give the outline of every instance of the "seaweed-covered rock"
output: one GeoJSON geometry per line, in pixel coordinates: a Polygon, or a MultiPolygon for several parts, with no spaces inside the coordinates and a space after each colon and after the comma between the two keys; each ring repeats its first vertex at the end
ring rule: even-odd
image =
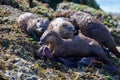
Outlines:
{"type": "Polygon", "coordinates": [[[47,3],[51,6],[49,7],[56,8],[56,5],[61,2],[74,2],[75,3],[87,5],[96,9],[100,9],[99,5],[97,4],[95,0],[90,0],[92,1],[86,0],[37,0],[39,1],[43,1],[41,2],[47,3]]]}
{"type": "Polygon", "coordinates": [[[54,10],[51,8],[44,6],[37,6],[33,8],[32,7],[31,12],[36,13],[40,16],[43,16],[49,18],[47,19],[52,19],[54,15],[54,10]]]}
{"type": "Polygon", "coordinates": [[[12,24],[16,22],[16,18],[21,12],[21,10],[19,10],[7,5],[0,5],[0,24],[12,24]]]}
{"type": "MultiPolygon", "coordinates": [[[[3,4],[5,5],[0,5],[0,80],[6,79],[4,80],[12,79],[10,80],[25,79],[37,80],[41,79],[46,80],[46,79],[57,80],[55,79],[62,80],[72,80],[97,79],[95,80],[101,79],[105,80],[108,79],[112,79],[119,80],[120,77],[116,75],[114,75],[114,76],[105,70],[105,68],[87,67],[69,68],[64,65],[60,63],[52,64],[51,63],[49,60],[46,62],[45,63],[41,60],[36,60],[33,55],[40,46],[41,45],[38,45],[36,41],[34,41],[32,37],[29,36],[22,32],[16,23],[16,17],[20,14],[24,12],[22,11],[27,11],[32,12],[38,15],[39,16],[43,16],[51,20],[52,19],[53,19],[55,11],[51,8],[49,8],[48,4],[44,4],[40,2],[37,0],[33,0],[33,7],[29,7],[29,2],[28,4],[27,0],[1,0],[5,2],[5,1],[8,2],[3,4]],[[14,1],[12,2],[8,3],[10,2],[8,1],[14,1]]],[[[97,10],[93,8],[88,7],[88,6],[72,3],[60,3],[57,8],[62,9],[71,9],[80,10],[88,13],[99,19],[101,21],[106,25],[107,25],[111,32],[115,38],[116,41],[119,41],[119,23],[120,19],[119,15],[109,14],[106,13],[101,10],[97,10]],[[61,8],[60,6],[61,4],[61,8]]],[[[115,61],[119,64],[120,63],[119,59],[115,57],[114,60],[115,61]]]]}
{"type": "Polygon", "coordinates": [[[75,10],[79,10],[90,14],[101,21],[102,22],[109,27],[113,27],[117,26],[117,23],[114,23],[118,21],[118,19],[116,19],[116,16],[119,17],[117,15],[115,16],[116,15],[106,13],[104,12],[100,9],[99,10],[89,7],[85,5],[77,4],[70,2],[64,2],[59,4],[58,3],[57,10],[61,9],[65,10],[63,9],[67,10],[71,9],[75,10]],[[111,26],[109,26],[110,23],[111,26]]]}

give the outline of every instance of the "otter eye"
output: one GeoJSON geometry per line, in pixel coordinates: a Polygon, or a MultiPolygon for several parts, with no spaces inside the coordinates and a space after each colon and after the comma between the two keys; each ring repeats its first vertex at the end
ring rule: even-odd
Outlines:
{"type": "Polygon", "coordinates": [[[63,24],[63,27],[66,27],[68,25],[63,24]]]}
{"type": "Polygon", "coordinates": [[[40,20],[37,20],[37,22],[40,22],[40,20]]]}

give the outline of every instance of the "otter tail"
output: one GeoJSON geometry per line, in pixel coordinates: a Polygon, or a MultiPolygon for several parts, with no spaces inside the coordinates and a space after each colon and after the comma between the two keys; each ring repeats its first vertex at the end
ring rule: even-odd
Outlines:
{"type": "Polygon", "coordinates": [[[112,64],[112,61],[107,57],[106,52],[105,54],[100,56],[101,59],[103,59],[106,65],[106,68],[111,72],[115,74],[116,74],[120,75],[120,71],[118,67],[116,65],[115,66],[113,62],[112,64]]]}
{"type": "Polygon", "coordinates": [[[116,56],[120,58],[120,53],[117,49],[116,47],[115,47],[111,49],[111,52],[116,56]]]}
{"type": "Polygon", "coordinates": [[[108,41],[107,41],[105,45],[115,56],[120,58],[120,53],[117,49],[115,43],[114,43],[112,39],[112,41],[110,40],[108,41]]]}

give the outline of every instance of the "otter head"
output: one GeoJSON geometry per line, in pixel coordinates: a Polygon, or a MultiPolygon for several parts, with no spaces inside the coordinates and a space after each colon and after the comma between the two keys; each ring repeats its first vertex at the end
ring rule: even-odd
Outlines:
{"type": "Polygon", "coordinates": [[[51,43],[52,43],[56,40],[53,39],[55,39],[54,34],[55,32],[54,31],[46,30],[42,35],[40,39],[39,45],[40,44],[41,45],[45,45],[51,43]]]}
{"type": "Polygon", "coordinates": [[[67,21],[65,22],[60,25],[59,32],[57,33],[60,33],[61,37],[65,39],[72,38],[73,38],[74,34],[75,32],[76,34],[76,30],[75,27],[69,22],[67,21]]]}
{"type": "Polygon", "coordinates": [[[51,22],[48,28],[48,29],[56,31],[59,35],[60,34],[61,37],[65,39],[72,38],[74,33],[76,32],[75,27],[72,25],[73,24],[68,21],[68,18],[59,17],[57,18],[52,21],[51,22]]]}
{"type": "Polygon", "coordinates": [[[43,18],[40,18],[36,19],[37,23],[36,22],[37,29],[36,30],[40,32],[43,32],[47,29],[49,22],[47,19],[43,18]]]}
{"type": "Polygon", "coordinates": [[[27,24],[30,19],[37,19],[38,17],[38,16],[32,13],[26,12],[24,13],[23,13],[19,15],[18,16],[16,19],[18,25],[21,29],[22,31],[26,31],[27,29],[28,24],[27,24]]]}

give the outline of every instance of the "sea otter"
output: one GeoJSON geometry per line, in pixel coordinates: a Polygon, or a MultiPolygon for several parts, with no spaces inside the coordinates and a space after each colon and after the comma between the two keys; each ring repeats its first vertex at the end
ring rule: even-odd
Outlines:
{"type": "MultiPolygon", "coordinates": [[[[65,19],[67,18],[60,17],[53,19],[49,24],[48,28],[47,29],[47,30],[51,30],[56,32],[64,39],[69,39],[73,38],[75,32],[76,32],[75,28],[72,24],[72,23],[67,20],[65,19]]],[[[42,50],[43,50],[43,53],[45,51],[43,46],[42,45],[38,51],[38,53],[42,50]]],[[[50,44],[49,46],[51,50],[52,51],[54,47],[55,46],[50,44]]],[[[36,56],[35,58],[39,57],[39,55],[36,55],[37,53],[33,54],[36,56]]]]}
{"type": "Polygon", "coordinates": [[[73,38],[74,34],[75,32],[76,34],[76,30],[74,25],[65,18],[61,17],[59,17],[54,19],[49,23],[48,30],[52,30],[57,32],[63,39],[66,39],[73,38]]]}
{"type": "MultiPolygon", "coordinates": [[[[57,9],[56,16],[57,17],[64,17],[69,18],[69,21],[73,23],[76,29],[76,30],[80,30],[80,32],[84,35],[93,39],[94,39],[99,42],[99,43],[104,49],[107,48],[115,55],[120,58],[120,54],[116,47],[116,45],[111,35],[107,29],[105,25],[102,24],[102,23],[92,16],[91,15],[84,12],[72,10],[65,10],[59,9],[58,11],[57,9]]],[[[77,32],[78,34],[78,31],[77,32]]]]}
{"type": "MultiPolygon", "coordinates": [[[[64,39],[72,39],[74,35],[75,31],[76,33],[75,27],[67,20],[68,19],[63,17],[59,17],[54,19],[49,23],[48,30],[52,30],[56,32],[64,39]]],[[[68,64],[66,62],[72,63],[73,61],[76,62],[79,60],[81,60],[81,58],[77,59],[72,58],[68,59],[70,58],[64,58],[64,60],[61,56],[61,59],[59,61],[63,63],[64,63],[68,64]]],[[[36,54],[37,54],[42,50],[44,51],[42,52],[46,51],[44,49],[41,49],[45,47],[41,46],[41,47],[40,49],[39,47],[38,53],[35,54],[33,55],[37,56],[35,58],[38,56],[36,54]]],[[[54,45],[49,45],[49,46],[51,50],[52,51],[54,47],[54,45]]],[[[84,61],[85,63],[89,64],[89,61],[88,63],[84,61]]],[[[83,62],[83,59],[82,60],[83,62]]]]}
{"type": "MultiPolygon", "coordinates": [[[[47,27],[47,30],[51,30],[56,32],[64,39],[68,39],[73,38],[75,31],[76,33],[75,27],[71,24],[73,23],[71,23],[67,20],[65,19],[67,18],[59,17],[54,19],[49,23],[48,29],[47,27]]],[[[48,46],[52,48],[51,49],[55,46],[54,45],[50,45],[48,46]]]]}
{"type": "Polygon", "coordinates": [[[42,18],[40,18],[36,15],[32,13],[26,12],[26,13],[19,15],[19,17],[17,19],[18,26],[20,27],[22,31],[32,36],[34,39],[38,41],[40,37],[47,28],[49,23],[49,22],[50,21],[45,18],[40,17],[42,18]]]}
{"type": "MultiPolygon", "coordinates": [[[[111,60],[107,57],[106,53],[103,49],[98,42],[93,39],[86,37],[82,35],[74,36],[73,39],[62,39],[59,34],[54,31],[48,30],[46,30],[43,34],[40,39],[40,45],[42,45],[51,44],[55,46],[52,52],[51,51],[51,55],[54,55],[52,56],[56,58],[63,57],[63,58],[70,57],[97,57],[101,59],[101,61],[102,61],[106,64],[106,68],[107,66],[109,70],[120,75],[120,70],[119,70],[112,64],[111,60]],[[110,65],[110,69],[109,67],[110,65]]],[[[42,56],[46,55],[47,54],[43,54],[42,56]]],[[[47,55],[49,56],[48,53],[47,55]]]]}

